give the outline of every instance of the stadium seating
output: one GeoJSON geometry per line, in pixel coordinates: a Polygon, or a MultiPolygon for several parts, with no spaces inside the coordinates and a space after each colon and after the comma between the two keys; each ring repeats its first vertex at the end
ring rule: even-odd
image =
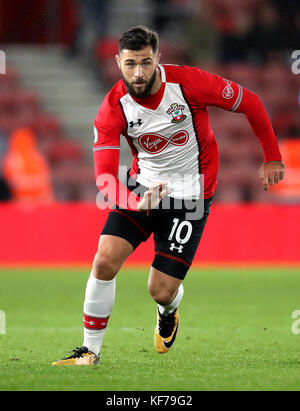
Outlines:
{"type": "MultiPolygon", "coordinates": [[[[7,136],[17,127],[25,125],[31,126],[37,135],[39,147],[49,162],[58,200],[85,200],[94,201],[96,193],[93,168],[91,159],[86,162],[87,156],[80,144],[75,140],[66,136],[62,124],[58,118],[44,111],[41,97],[33,90],[24,90],[21,86],[17,71],[9,66],[6,76],[0,76],[0,131],[7,136]]],[[[265,201],[274,198],[273,193],[262,193],[258,176],[258,169],[263,160],[262,150],[243,114],[234,114],[212,107],[209,109],[212,127],[218,142],[220,154],[220,162],[219,183],[215,198],[219,201],[227,202],[238,201],[265,201]]],[[[300,120],[298,104],[299,77],[292,74],[286,67],[281,65],[260,67],[243,63],[221,65],[213,63],[203,65],[204,69],[232,80],[258,94],[262,100],[270,116],[276,134],[280,142],[290,138],[296,139],[300,137],[300,120]]],[[[95,57],[98,62],[99,76],[107,88],[121,77],[113,56],[117,53],[117,43],[115,38],[101,39],[96,48],[95,57]]],[[[162,41],[166,61],[182,64],[185,58],[184,47],[173,47],[162,41]]]]}
{"type": "MultiPolygon", "coordinates": [[[[82,146],[75,140],[65,135],[63,127],[60,121],[57,117],[45,112],[42,101],[42,96],[39,96],[35,90],[29,90],[22,87],[20,79],[16,69],[8,67],[6,75],[0,76],[0,133],[8,139],[11,133],[16,129],[23,126],[30,126],[37,136],[37,142],[39,149],[48,161],[53,176],[59,176],[54,180],[56,194],[61,194],[56,196],[57,200],[67,200],[80,199],[82,190],[83,196],[86,191],[85,186],[92,184],[94,185],[94,181],[91,177],[92,171],[86,174],[85,156],[82,146]],[[73,172],[75,168],[78,187],[77,190],[80,193],[72,197],[72,193],[68,189],[69,180],[60,173],[55,172],[56,166],[61,168],[61,164],[68,164],[72,166],[73,172]],[[61,188],[58,193],[56,186],[61,188]],[[67,195],[63,194],[64,190],[67,195]]],[[[92,170],[91,166],[88,167],[92,170]]]]}
{"type": "MultiPolygon", "coordinates": [[[[258,169],[263,160],[262,150],[247,121],[242,114],[231,114],[215,108],[210,109],[212,127],[217,138],[220,151],[220,170],[218,178],[219,183],[215,198],[223,202],[242,201],[279,201],[279,197],[275,198],[272,191],[266,193],[262,191],[258,178],[258,169]]],[[[299,77],[292,74],[287,67],[278,65],[274,66],[257,67],[244,63],[237,63],[228,65],[214,65],[204,67],[209,70],[232,80],[258,94],[264,104],[271,119],[279,143],[289,138],[300,139],[300,123],[299,108],[297,103],[299,90],[299,77]]]]}
{"type": "Polygon", "coordinates": [[[7,67],[6,70],[6,74],[1,76],[0,81],[0,91],[1,93],[6,90],[13,90],[18,87],[18,75],[15,70],[14,71],[11,67],[7,67]]]}

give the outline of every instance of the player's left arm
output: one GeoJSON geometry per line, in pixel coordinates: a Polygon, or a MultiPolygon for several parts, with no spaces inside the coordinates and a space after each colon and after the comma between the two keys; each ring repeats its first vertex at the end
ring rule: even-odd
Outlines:
{"type": "Polygon", "coordinates": [[[271,122],[264,106],[260,98],[254,93],[244,88],[242,88],[243,95],[240,103],[235,111],[245,114],[255,134],[259,140],[263,149],[264,155],[264,162],[259,170],[259,176],[263,184],[264,190],[268,190],[268,185],[274,185],[284,178],[285,168],[281,155],[278,144],[271,122]]]}
{"type": "Polygon", "coordinates": [[[259,171],[259,175],[265,190],[267,190],[268,186],[278,182],[284,178],[285,167],[283,163],[277,140],[270,120],[265,108],[260,98],[254,93],[232,81],[227,80],[217,75],[202,71],[202,94],[207,105],[217,106],[229,111],[243,113],[246,117],[253,131],[259,140],[264,153],[264,162],[259,171]]]}

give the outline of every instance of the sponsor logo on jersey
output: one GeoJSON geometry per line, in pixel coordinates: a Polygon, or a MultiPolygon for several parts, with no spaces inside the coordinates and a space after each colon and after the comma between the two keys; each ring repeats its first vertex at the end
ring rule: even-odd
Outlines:
{"type": "Polygon", "coordinates": [[[148,133],[141,135],[138,139],[139,145],[147,152],[153,154],[160,153],[170,145],[179,146],[184,146],[188,142],[189,138],[189,134],[184,130],[175,132],[170,138],[166,137],[157,133],[148,133]]]}
{"type": "Polygon", "coordinates": [[[172,123],[177,123],[181,122],[186,119],[186,118],[188,116],[184,115],[183,111],[185,108],[185,106],[184,105],[180,105],[176,103],[173,103],[167,111],[167,114],[172,115],[172,123]]]}
{"type": "Polygon", "coordinates": [[[228,80],[224,79],[224,80],[227,85],[223,90],[222,93],[223,98],[227,99],[231,99],[234,95],[234,91],[232,87],[231,86],[232,82],[228,80]]]}
{"type": "Polygon", "coordinates": [[[139,118],[136,122],[132,121],[129,122],[130,128],[133,128],[135,126],[141,126],[142,124],[142,119],[139,118]]]}

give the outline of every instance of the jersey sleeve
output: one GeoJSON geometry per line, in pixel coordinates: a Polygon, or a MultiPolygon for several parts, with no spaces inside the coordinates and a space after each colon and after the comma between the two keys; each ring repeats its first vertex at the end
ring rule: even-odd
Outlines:
{"type": "Polygon", "coordinates": [[[214,106],[222,108],[226,110],[235,111],[241,101],[243,93],[242,87],[233,81],[225,79],[218,75],[207,72],[196,67],[182,66],[181,81],[193,104],[194,105],[200,107],[214,106]]]}
{"type": "Polygon", "coordinates": [[[279,147],[271,122],[263,104],[260,98],[254,93],[244,88],[243,89],[243,97],[239,105],[236,110],[239,113],[244,113],[253,131],[257,137],[262,147],[264,154],[264,162],[275,161],[282,161],[282,158],[279,147]]]}
{"type": "Polygon", "coordinates": [[[118,178],[120,151],[120,135],[125,133],[125,124],[118,101],[112,100],[111,96],[107,95],[104,100],[99,110],[96,118],[94,122],[94,132],[95,136],[93,149],[96,184],[100,192],[112,202],[121,208],[137,211],[138,202],[141,200],[139,196],[129,190],[118,178]]]}
{"type": "Polygon", "coordinates": [[[197,68],[183,66],[185,85],[194,106],[201,107],[214,106],[219,107],[232,112],[244,113],[253,131],[257,137],[263,149],[265,162],[272,161],[281,161],[281,156],[278,144],[271,122],[263,104],[259,97],[254,93],[234,82],[223,78],[221,76],[206,72],[197,68]]]}

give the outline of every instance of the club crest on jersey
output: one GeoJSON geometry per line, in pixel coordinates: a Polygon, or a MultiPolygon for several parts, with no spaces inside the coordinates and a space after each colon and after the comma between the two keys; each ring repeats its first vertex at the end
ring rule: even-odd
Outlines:
{"type": "Polygon", "coordinates": [[[172,115],[172,123],[177,123],[181,122],[186,119],[186,118],[188,116],[184,115],[183,111],[185,108],[185,106],[184,105],[180,105],[176,103],[173,103],[167,111],[167,114],[172,115]]]}
{"type": "Polygon", "coordinates": [[[228,80],[224,79],[224,80],[227,85],[223,90],[222,93],[223,98],[227,99],[231,99],[234,95],[234,91],[232,87],[231,86],[232,82],[228,80]]]}

